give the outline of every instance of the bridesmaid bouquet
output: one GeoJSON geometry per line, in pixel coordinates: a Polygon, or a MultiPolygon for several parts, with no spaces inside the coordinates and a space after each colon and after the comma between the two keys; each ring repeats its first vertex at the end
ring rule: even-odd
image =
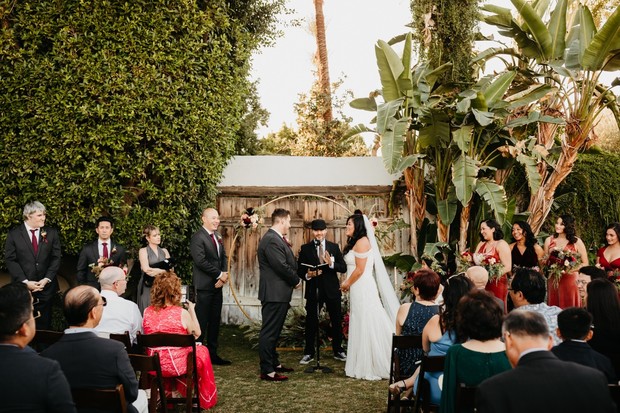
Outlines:
{"type": "Polygon", "coordinates": [[[497,283],[501,276],[506,272],[504,267],[495,257],[491,256],[481,253],[474,253],[473,256],[473,260],[476,265],[483,266],[488,272],[489,278],[489,282],[493,281],[497,283]]]}
{"type": "Polygon", "coordinates": [[[564,274],[567,274],[575,271],[577,267],[581,264],[581,256],[579,253],[572,251],[567,251],[555,248],[550,251],[549,256],[545,259],[546,264],[544,270],[548,279],[552,279],[554,287],[558,288],[561,279],[564,274]]]}

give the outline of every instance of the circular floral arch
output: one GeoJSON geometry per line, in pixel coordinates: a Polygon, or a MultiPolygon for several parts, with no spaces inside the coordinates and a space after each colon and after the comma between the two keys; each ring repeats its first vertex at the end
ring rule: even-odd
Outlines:
{"type": "MultiPolygon", "coordinates": [[[[228,263],[227,270],[230,275],[231,280],[228,284],[234,300],[241,312],[248,320],[253,321],[251,317],[247,313],[243,307],[237,296],[234,285],[234,278],[231,271],[232,262],[232,258],[236,249],[236,242],[241,231],[235,231],[235,234],[231,241],[231,244],[229,250],[228,263]]],[[[291,194],[280,196],[257,207],[255,210],[262,210],[267,206],[283,199],[299,197],[310,197],[319,198],[330,202],[345,210],[350,216],[351,210],[341,203],[325,196],[307,193],[294,193],[296,194],[291,194]]],[[[248,222],[243,228],[251,228],[251,222],[248,222]]]]}

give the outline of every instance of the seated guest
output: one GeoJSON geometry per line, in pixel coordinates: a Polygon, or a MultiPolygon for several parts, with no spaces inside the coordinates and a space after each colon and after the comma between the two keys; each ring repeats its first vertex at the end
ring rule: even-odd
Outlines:
{"type": "Polygon", "coordinates": [[[33,300],[28,288],[24,283],[17,282],[0,287],[0,372],[0,386],[2,397],[0,408],[1,412],[58,413],[75,413],[76,411],[72,398],[69,384],[62,371],[58,362],[40,357],[28,344],[35,336],[35,317],[33,313],[33,300]]]}
{"type": "Polygon", "coordinates": [[[88,285],[81,285],[68,290],[65,295],[63,310],[67,322],[70,326],[60,340],[42,352],[42,356],[58,361],[72,388],[89,388],[112,389],[119,384],[123,385],[129,411],[144,413],[148,411],[147,399],[144,390],[138,390],[138,383],[127,353],[123,344],[117,341],[98,337],[94,330],[101,319],[106,302],[97,289],[88,285]]]}
{"type": "Polygon", "coordinates": [[[452,345],[447,353],[444,370],[443,389],[441,396],[440,412],[456,412],[456,388],[462,383],[468,386],[476,386],[487,378],[511,369],[511,367],[505,352],[505,346],[501,339],[503,315],[503,309],[487,291],[474,291],[463,297],[458,304],[456,316],[457,337],[465,343],[452,345]]]}
{"type": "Polygon", "coordinates": [[[527,268],[521,268],[516,270],[509,291],[510,297],[515,306],[515,310],[523,310],[534,311],[542,314],[547,323],[555,346],[561,342],[559,338],[556,334],[557,324],[557,315],[561,312],[561,308],[554,306],[549,306],[544,302],[547,282],[543,276],[537,271],[527,268]]]}
{"type": "Polygon", "coordinates": [[[520,413],[524,412],[533,413],[544,412],[581,413],[586,412],[609,413],[616,412],[616,408],[611,398],[606,379],[603,373],[594,369],[571,362],[566,362],[559,359],[550,351],[553,342],[543,315],[532,311],[513,311],[507,315],[503,325],[506,353],[514,369],[499,374],[486,380],[479,385],[476,398],[477,413],[520,413]]]}
{"type": "Polygon", "coordinates": [[[599,267],[593,266],[584,266],[579,269],[576,280],[577,286],[581,301],[583,307],[585,307],[587,302],[587,286],[592,280],[597,279],[607,279],[607,275],[605,271],[599,267]]]}
{"type": "MultiPolygon", "coordinates": [[[[488,272],[487,269],[481,266],[470,266],[466,271],[464,275],[472,281],[476,289],[481,290],[485,290],[489,280],[488,272]]],[[[502,300],[496,297],[497,301],[500,306],[504,305],[502,300]]]]}
{"type": "MultiPolygon", "coordinates": [[[[396,320],[396,334],[406,336],[421,335],[424,327],[430,318],[434,315],[438,313],[438,306],[434,301],[437,295],[440,283],[440,277],[433,271],[427,268],[423,268],[415,272],[413,279],[413,285],[412,289],[416,300],[412,303],[406,303],[401,305],[397,313],[396,320]]],[[[401,362],[400,367],[403,375],[412,375],[416,368],[416,362],[420,360],[423,354],[422,349],[402,350],[399,355],[401,362]]]]}
{"type": "Polygon", "coordinates": [[[592,316],[584,309],[572,307],[564,310],[558,315],[558,329],[557,333],[563,341],[560,345],[553,347],[551,351],[560,359],[566,361],[571,361],[600,370],[605,374],[610,384],[617,384],[615,371],[610,360],[605,356],[592,349],[586,342],[592,338],[592,316]]]}
{"type": "MultiPolygon", "coordinates": [[[[466,277],[462,275],[456,275],[448,278],[444,292],[444,300],[439,310],[439,314],[433,316],[427,323],[422,332],[423,346],[423,350],[430,356],[442,356],[446,354],[448,350],[457,340],[455,318],[456,320],[456,308],[460,299],[474,288],[473,283],[466,277]]],[[[439,403],[441,392],[438,382],[441,373],[425,373],[425,379],[430,383],[431,401],[436,404],[439,403]]],[[[409,378],[392,384],[389,389],[393,394],[397,395],[410,388],[416,388],[417,384],[417,372],[409,378]]]]}
{"type": "MultiPolygon", "coordinates": [[[[596,279],[589,283],[587,287],[587,294],[588,298],[586,310],[592,315],[594,328],[592,339],[588,343],[593,349],[613,360],[618,357],[620,350],[620,303],[616,287],[609,281],[605,279],[596,279]]],[[[617,376],[620,373],[616,371],[617,376]]]]}
{"type": "MultiPolygon", "coordinates": [[[[151,305],[144,310],[143,328],[145,334],[163,333],[178,334],[191,334],[198,338],[201,334],[200,326],[195,313],[195,304],[187,301],[187,309],[181,306],[181,282],[174,272],[166,272],[156,276],[151,291],[151,305]]],[[[217,391],[208,349],[197,342],[196,353],[199,382],[198,387],[201,407],[207,409],[213,407],[217,402],[217,391]]],[[[187,356],[192,348],[169,348],[159,353],[162,375],[166,377],[174,377],[184,374],[187,370],[187,356]]],[[[176,379],[176,388],[182,395],[186,395],[185,381],[176,379]]],[[[169,391],[171,382],[166,380],[166,385],[169,391]]],[[[152,354],[154,350],[149,349],[147,353],[152,354]]]]}
{"type": "Polygon", "coordinates": [[[123,270],[119,267],[111,266],[103,269],[100,274],[98,280],[101,286],[101,296],[105,298],[107,303],[103,310],[103,315],[95,331],[99,333],[107,333],[122,334],[128,330],[132,344],[136,344],[136,336],[138,331],[142,333],[142,317],[138,307],[134,302],[120,297],[125,292],[127,285],[127,276],[123,270]]]}

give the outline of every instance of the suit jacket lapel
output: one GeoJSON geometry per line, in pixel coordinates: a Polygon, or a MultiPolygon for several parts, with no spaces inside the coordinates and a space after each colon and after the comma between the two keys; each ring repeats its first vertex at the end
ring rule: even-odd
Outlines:
{"type": "Polygon", "coordinates": [[[35,258],[37,257],[34,253],[34,249],[32,243],[31,234],[27,229],[25,225],[26,224],[22,224],[20,232],[22,236],[22,238],[26,248],[30,251],[35,258]]]}

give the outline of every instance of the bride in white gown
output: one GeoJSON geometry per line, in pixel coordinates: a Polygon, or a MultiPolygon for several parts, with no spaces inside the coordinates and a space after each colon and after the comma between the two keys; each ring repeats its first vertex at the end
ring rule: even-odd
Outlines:
{"type": "Polygon", "coordinates": [[[340,285],[343,292],[350,291],[350,309],[349,332],[345,370],[346,376],[368,380],[388,379],[390,369],[391,345],[392,335],[395,330],[395,318],[400,304],[383,263],[373,230],[366,216],[355,214],[347,219],[346,232],[348,240],[344,250],[344,259],[347,265],[347,279],[340,285]]]}

